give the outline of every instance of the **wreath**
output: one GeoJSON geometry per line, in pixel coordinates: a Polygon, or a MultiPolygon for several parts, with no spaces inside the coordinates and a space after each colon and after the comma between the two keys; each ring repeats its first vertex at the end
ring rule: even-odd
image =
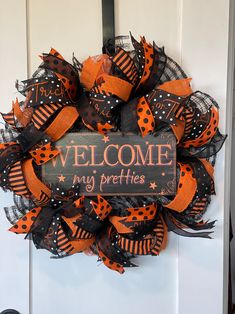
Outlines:
{"type": "Polygon", "coordinates": [[[123,274],[125,267],[136,267],[132,258],[137,255],[157,255],[166,247],[168,232],[172,231],[182,236],[210,238],[215,221],[203,221],[202,217],[210,203],[211,195],[215,194],[213,175],[216,154],[222,146],[226,137],[219,132],[218,125],[219,120],[218,105],[212,97],[200,91],[193,92],[190,85],[191,80],[174,60],[165,54],[164,49],[146,42],[143,36],[139,42],[131,36],[133,51],[126,51],[123,46],[110,41],[103,47],[103,54],[89,58],[81,63],[73,56],[73,64],[68,63],[56,50],[52,49],[41,56],[42,62],[31,78],[21,82],[16,81],[16,88],[25,97],[25,101],[14,101],[10,113],[2,113],[6,128],[0,130],[0,184],[4,191],[11,190],[14,194],[14,206],[5,208],[5,213],[12,226],[9,230],[18,234],[26,234],[26,238],[32,240],[36,248],[49,250],[56,259],[77,253],[95,254],[104,265],[123,274]],[[161,195],[128,197],[120,196],[104,197],[100,195],[89,197],[79,194],[79,183],[66,190],[60,185],[43,182],[41,175],[41,166],[61,153],[55,143],[70,130],[81,132],[88,129],[92,132],[98,132],[104,135],[108,132],[135,133],[143,137],[149,134],[157,134],[163,130],[173,132],[177,143],[177,193],[172,196],[161,195]]]}

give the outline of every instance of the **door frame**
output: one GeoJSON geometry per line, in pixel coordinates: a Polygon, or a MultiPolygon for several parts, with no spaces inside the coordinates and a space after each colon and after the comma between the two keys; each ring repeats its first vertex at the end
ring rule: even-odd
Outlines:
{"type": "Polygon", "coordinates": [[[224,252],[224,261],[223,270],[224,274],[223,289],[223,313],[226,314],[228,313],[228,303],[229,293],[228,289],[229,281],[229,262],[230,232],[230,196],[232,191],[231,182],[231,172],[232,138],[233,114],[233,104],[234,98],[233,94],[234,82],[234,71],[235,31],[235,4],[234,0],[230,0],[229,17],[229,24],[228,47],[228,53],[227,76],[227,90],[226,121],[226,133],[228,136],[226,140],[225,149],[225,181],[224,214],[224,246],[223,244],[224,252]]]}

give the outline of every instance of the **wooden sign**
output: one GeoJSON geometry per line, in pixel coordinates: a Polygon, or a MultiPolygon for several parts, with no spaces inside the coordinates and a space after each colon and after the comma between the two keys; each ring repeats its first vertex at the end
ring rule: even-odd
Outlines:
{"type": "Polygon", "coordinates": [[[143,138],[140,135],[130,134],[124,136],[120,133],[113,133],[103,136],[97,133],[87,132],[81,132],[77,133],[69,133],[56,143],[57,148],[60,150],[60,154],[44,165],[42,169],[42,175],[44,180],[49,183],[60,183],[63,187],[68,188],[77,183],[80,183],[80,194],[93,196],[98,194],[105,195],[171,195],[175,194],[176,188],[176,145],[174,135],[170,132],[161,132],[156,136],[150,135],[143,138]]]}

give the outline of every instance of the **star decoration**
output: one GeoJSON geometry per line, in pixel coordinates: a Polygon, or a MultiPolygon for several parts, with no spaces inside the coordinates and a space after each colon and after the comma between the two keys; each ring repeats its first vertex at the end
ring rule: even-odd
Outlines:
{"type": "Polygon", "coordinates": [[[104,136],[102,140],[103,141],[106,143],[110,141],[109,136],[104,136]]]}
{"type": "Polygon", "coordinates": [[[157,186],[157,185],[155,181],[154,182],[150,182],[149,188],[155,190],[157,186]]]}
{"type": "Polygon", "coordinates": [[[59,182],[64,182],[66,177],[61,174],[62,175],[58,176],[59,182]]]}

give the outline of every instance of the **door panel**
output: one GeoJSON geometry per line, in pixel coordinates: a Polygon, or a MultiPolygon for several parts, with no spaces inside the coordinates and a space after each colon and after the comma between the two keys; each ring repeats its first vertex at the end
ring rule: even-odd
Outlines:
{"type": "MultiPolygon", "coordinates": [[[[181,48],[182,54],[182,66],[193,79],[192,84],[194,90],[200,90],[209,94],[216,99],[220,107],[220,128],[221,132],[226,133],[227,131],[225,127],[226,113],[230,104],[227,103],[227,78],[228,46],[229,24],[229,1],[213,1],[215,0],[202,1],[184,0],[182,8],[182,44],[181,48]]],[[[215,180],[216,196],[212,197],[212,200],[204,219],[217,220],[214,232],[212,236],[214,240],[179,238],[179,313],[188,313],[192,314],[201,313],[223,313],[223,280],[226,280],[223,261],[224,257],[224,228],[227,224],[225,210],[229,211],[224,201],[225,196],[224,192],[225,178],[225,146],[218,154],[215,171],[215,180]],[[201,301],[195,302],[191,303],[194,298],[201,301]]]]}
{"type": "MultiPolygon", "coordinates": [[[[3,208],[13,204],[12,193],[4,193],[1,189],[0,194],[1,205],[0,218],[1,259],[0,257],[0,312],[6,309],[11,308],[18,310],[22,314],[29,314],[29,242],[23,240],[23,238],[7,231],[11,224],[6,219],[3,208]]],[[[26,5],[25,0],[11,0],[7,1],[0,1],[0,66],[1,72],[0,95],[0,112],[6,112],[10,111],[11,102],[17,95],[14,86],[16,78],[24,80],[27,76],[27,60],[26,37],[26,5]]],[[[3,127],[2,120],[0,126],[3,127]]]]}
{"type": "Polygon", "coordinates": [[[63,314],[68,312],[72,314],[105,313],[119,314],[122,313],[142,313],[146,311],[151,314],[155,314],[157,309],[160,313],[175,313],[176,305],[176,261],[177,257],[176,246],[176,241],[171,236],[168,251],[163,252],[161,258],[153,258],[149,257],[137,259],[136,263],[142,264],[140,268],[131,269],[122,276],[105,268],[104,266],[97,262],[97,258],[79,254],[59,260],[50,260],[47,252],[37,252],[33,249],[33,266],[32,270],[33,278],[33,314],[50,313],[63,314]]]}
{"type": "Polygon", "coordinates": [[[177,62],[180,61],[181,33],[181,0],[163,0],[165,1],[157,0],[132,0],[128,1],[122,0],[115,0],[115,19],[116,35],[128,35],[130,31],[137,40],[139,36],[145,36],[146,40],[151,42],[154,41],[160,47],[164,46],[168,54],[173,57],[177,62]]]}
{"type": "Polygon", "coordinates": [[[44,0],[29,0],[29,40],[30,52],[29,56],[30,64],[30,70],[34,71],[42,61],[38,56],[43,52],[49,52],[50,48],[54,47],[63,55],[65,59],[71,60],[73,52],[80,60],[100,53],[102,46],[102,28],[101,5],[101,0],[88,0],[84,1],[78,0],[60,0],[58,1],[54,0],[50,1],[44,0]]]}

